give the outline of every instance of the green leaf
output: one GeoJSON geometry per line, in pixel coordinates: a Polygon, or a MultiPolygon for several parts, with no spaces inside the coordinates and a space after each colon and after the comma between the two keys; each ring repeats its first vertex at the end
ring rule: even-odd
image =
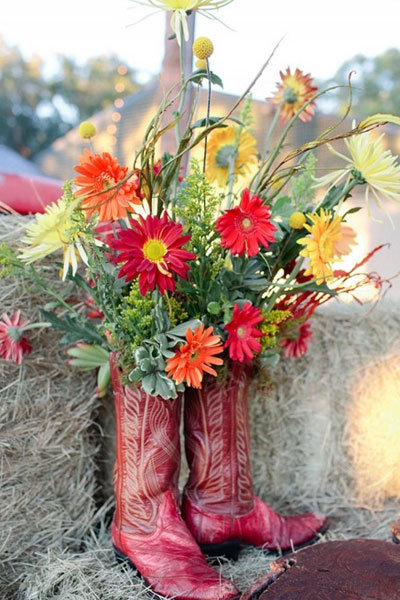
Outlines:
{"type": "MultiPolygon", "coordinates": [[[[196,83],[200,84],[204,79],[207,79],[207,70],[203,69],[199,70],[197,70],[190,75],[190,77],[188,77],[188,81],[193,81],[191,82],[196,83]]],[[[210,72],[210,78],[212,83],[221,87],[221,88],[225,87],[223,85],[222,79],[219,76],[212,72],[210,72]]]]}
{"type": "Polygon", "coordinates": [[[166,333],[167,336],[171,338],[181,338],[185,337],[187,328],[194,330],[201,325],[201,321],[198,319],[193,319],[180,324],[166,333]]]}
{"type": "Polygon", "coordinates": [[[98,394],[100,398],[104,396],[106,392],[110,382],[111,377],[109,363],[102,365],[99,369],[97,377],[98,394]]]}
{"type": "Polygon", "coordinates": [[[219,303],[214,301],[215,302],[210,302],[207,307],[207,310],[210,314],[215,315],[219,315],[221,312],[221,307],[219,303]]]}
{"type": "Polygon", "coordinates": [[[346,216],[350,214],[354,214],[362,210],[362,207],[355,207],[350,209],[343,215],[342,220],[344,221],[346,216]]]}
{"type": "Polygon", "coordinates": [[[271,208],[271,219],[278,216],[286,218],[289,218],[292,213],[295,209],[293,207],[292,202],[290,197],[286,196],[279,196],[271,208]]]}
{"type": "MultiPolygon", "coordinates": [[[[206,127],[207,125],[207,118],[203,118],[198,120],[191,126],[192,129],[206,127]]],[[[218,126],[218,122],[224,120],[224,118],[222,117],[218,117],[210,116],[208,120],[208,125],[216,125],[218,126]]],[[[234,117],[229,117],[229,120],[234,122],[241,126],[241,127],[245,127],[242,121],[234,117]]],[[[220,123],[222,124],[218,127],[227,127],[226,123],[220,123]]]]}
{"type": "Polygon", "coordinates": [[[290,294],[292,293],[297,294],[301,292],[308,291],[317,292],[329,295],[334,296],[338,295],[337,292],[331,289],[324,283],[318,284],[314,281],[296,287],[293,291],[286,292],[290,294]]]}
{"type": "Polygon", "coordinates": [[[263,366],[268,366],[272,367],[276,366],[279,362],[280,361],[280,357],[279,353],[271,353],[261,357],[261,362],[263,366]]]}
{"type": "Polygon", "coordinates": [[[155,394],[160,396],[165,399],[176,398],[177,394],[174,382],[165,375],[161,374],[162,373],[157,373],[156,377],[155,394]]]}
{"type": "Polygon", "coordinates": [[[57,330],[64,332],[66,335],[61,339],[62,343],[71,343],[79,341],[84,341],[102,344],[104,343],[102,336],[98,333],[96,329],[90,325],[79,322],[75,319],[67,315],[62,318],[57,317],[54,313],[42,309],[41,313],[46,321],[50,322],[52,327],[57,330]]]}
{"type": "Polygon", "coordinates": [[[129,373],[128,377],[129,381],[134,382],[138,382],[142,379],[143,375],[143,373],[139,370],[141,369],[136,368],[129,373]]]}
{"type": "MultiPolygon", "coordinates": [[[[218,117],[210,116],[208,120],[206,118],[202,118],[196,121],[196,122],[191,125],[192,129],[197,128],[206,127],[208,122],[208,126],[209,125],[215,125],[220,121],[222,121],[222,117],[218,117]]],[[[221,126],[225,127],[228,125],[223,125],[221,126]]]]}
{"type": "Polygon", "coordinates": [[[147,394],[154,395],[155,390],[156,376],[153,374],[151,374],[146,376],[142,379],[141,384],[143,389],[147,394]]]}

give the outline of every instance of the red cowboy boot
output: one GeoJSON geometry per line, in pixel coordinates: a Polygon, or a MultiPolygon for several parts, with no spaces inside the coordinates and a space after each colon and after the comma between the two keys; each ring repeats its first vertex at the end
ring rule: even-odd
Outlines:
{"type": "Polygon", "coordinates": [[[122,385],[115,355],[111,355],[110,362],[116,412],[116,427],[117,447],[114,480],[116,507],[112,527],[112,538],[118,559],[126,560],[136,568],[149,586],[159,595],[184,600],[226,600],[239,597],[239,592],[229,581],[222,579],[218,573],[208,566],[202,553],[181,517],[177,507],[178,491],[177,483],[180,463],[179,429],[181,398],[171,401],[145,394],[140,388],[122,385]]]}
{"type": "Polygon", "coordinates": [[[250,444],[250,432],[247,405],[248,388],[251,372],[248,366],[233,362],[225,384],[210,379],[201,390],[188,388],[185,394],[185,421],[186,451],[190,473],[184,492],[182,515],[193,535],[206,553],[213,555],[223,554],[235,558],[241,546],[249,545],[261,547],[265,549],[287,551],[314,541],[317,534],[327,529],[327,520],[324,516],[311,513],[299,516],[283,517],[275,512],[254,494],[249,452],[250,444]]]}

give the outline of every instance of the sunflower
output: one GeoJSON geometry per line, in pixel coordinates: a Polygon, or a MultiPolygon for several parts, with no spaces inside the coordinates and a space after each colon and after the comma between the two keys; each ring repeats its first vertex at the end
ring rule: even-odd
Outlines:
{"type": "Polygon", "coordinates": [[[370,131],[344,140],[351,157],[349,157],[335,150],[332,146],[328,145],[329,150],[334,154],[348,163],[346,167],[333,172],[316,180],[316,187],[330,185],[336,185],[345,177],[356,177],[366,185],[365,194],[366,203],[369,211],[369,196],[371,192],[377,204],[382,209],[380,196],[390,200],[400,201],[400,167],[397,162],[398,157],[393,156],[390,150],[384,150],[383,133],[378,139],[373,140],[370,131]]]}
{"type": "Polygon", "coordinates": [[[249,170],[251,165],[256,163],[257,159],[256,139],[247,131],[238,132],[234,127],[229,127],[214,129],[209,137],[208,144],[206,171],[206,175],[211,182],[217,182],[220,187],[226,186],[228,177],[230,165],[236,154],[235,167],[235,176],[244,176],[249,170]]]}
{"type": "Polygon", "coordinates": [[[182,235],[182,225],[169,220],[165,212],[163,217],[149,216],[145,219],[140,216],[138,221],[130,220],[131,228],[119,232],[118,239],[107,240],[110,246],[120,254],[111,261],[117,263],[124,263],[119,270],[118,277],[125,277],[127,282],[139,277],[139,290],[144,297],[149,290],[153,291],[157,287],[162,294],[169,290],[173,292],[175,287],[174,273],[184,279],[188,277],[189,267],[186,262],[197,258],[194,254],[181,248],[191,239],[191,235],[182,235]]]}
{"type": "MultiPolygon", "coordinates": [[[[293,74],[288,66],[286,73],[280,72],[281,82],[277,83],[277,90],[272,98],[266,98],[274,103],[277,107],[281,107],[280,114],[280,118],[283,123],[288,122],[315,94],[318,88],[312,85],[312,79],[310,74],[304,74],[298,67],[293,74]]],[[[298,115],[301,121],[306,122],[312,119],[315,111],[315,102],[313,101],[298,115]]]]}
{"type": "Polygon", "coordinates": [[[221,233],[221,245],[225,248],[230,250],[232,254],[241,255],[245,253],[250,257],[258,254],[261,246],[268,248],[270,243],[274,243],[274,233],[277,229],[275,225],[270,222],[270,207],[264,204],[262,199],[257,195],[250,197],[249,189],[245,189],[242,194],[240,205],[229,210],[217,220],[216,230],[221,233]]]}
{"type": "Polygon", "coordinates": [[[78,255],[87,265],[87,256],[73,222],[72,215],[74,208],[73,204],[67,205],[65,201],[61,198],[57,202],[47,206],[44,214],[36,214],[36,220],[26,226],[26,237],[21,241],[29,246],[22,250],[19,257],[22,261],[28,264],[35,262],[59,250],[63,250],[63,264],[62,277],[64,281],[71,265],[73,276],[77,270],[78,255]]]}
{"type": "Polygon", "coordinates": [[[146,0],[131,0],[136,4],[151,7],[155,7],[160,10],[172,12],[171,21],[171,26],[177,37],[178,44],[181,45],[182,41],[182,31],[186,42],[189,38],[189,34],[187,20],[187,13],[190,11],[195,11],[209,18],[214,18],[210,12],[223,7],[232,2],[234,0],[146,0]]]}
{"type": "Polygon", "coordinates": [[[303,250],[300,251],[300,255],[309,259],[310,263],[308,268],[304,273],[305,276],[312,275],[319,284],[333,277],[333,271],[331,265],[336,254],[336,242],[342,238],[341,225],[341,217],[337,216],[333,217],[331,212],[321,209],[319,214],[307,214],[313,225],[304,224],[304,228],[311,234],[311,237],[306,237],[296,240],[298,244],[306,246],[303,250]]]}
{"type": "Polygon", "coordinates": [[[91,153],[88,149],[84,149],[83,155],[79,157],[79,164],[74,166],[75,171],[79,174],[74,181],[79,190],[77,196],[89,196],[82,199],[82,206],[86,211],[89,218],[94,213],[98,213],[100,221],[114,221],[128,216],[134,209],[134,205],[141,203],[137,180],[133,181],[124,181],[129,168],[121,166],[116,158],[105,152],[101,155],[91,153]],[[119,183],[119,187],[114,187],[119,183]]]}
{"type": "Polygon", "coordinates": [[[217,377],[217,372],[209,365],[223,365],[223,359],[214,356],[223,352],[223,346],[219,335],[213,335],[213,327],[205,329],[203,324],[202,324],[192,332],[188,327],[186,333],[186,339],[187,343],[181,346],[174,356],[167,360],[166,371],[169,377],[174,379],[177,384],[184,382],[191,387],[200,388],[204,373],[208,373],[217,377]]]}

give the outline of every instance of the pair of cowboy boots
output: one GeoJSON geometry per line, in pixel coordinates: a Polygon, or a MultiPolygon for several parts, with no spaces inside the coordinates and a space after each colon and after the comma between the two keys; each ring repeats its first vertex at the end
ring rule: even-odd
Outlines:
{"type": "Polygon", "coordinates": [[[223,385],[213,380],[201,390],[188,389],[185,394],[185,423],[186,453],[191,473],[183,494],[182,511],[179,510],[178,478],[180,466],[180,450],[179,429],[182,397],[168,401],[146,394],[139,388],[122,385],[116,359],[111,357],[111,370],[116,412],[117,455],[114,476],[116,507],[112,527],[112,537],[117,557],[130,562],[154,591],[162,596],[185,600],[228,600],[240,597],[239,590],[208,565],[202,553],[234,555],[242,545],[258,546],[270,550],[284,551],[308,543],[326,527],[326,519],[322,515],[312,514],[285,518],[279,515],[254,495],[249,456],[249,423],[247,413],[247,393],[249,374],[243,365],[233,364],[227,382],[223,385]]]}

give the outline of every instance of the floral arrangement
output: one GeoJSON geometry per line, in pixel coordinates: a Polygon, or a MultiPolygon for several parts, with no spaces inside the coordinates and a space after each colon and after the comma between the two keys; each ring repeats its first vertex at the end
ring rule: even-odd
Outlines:
{"type": "MultiPolygon", "coordinates": [[[[341,122],[308,143],[288,152],[286,139],[296,122],[312,120],[317,100],[330,90],[319,91],[301,70],[280,72],[281,81],[271,99],[276,108],[263,151],[258,150],[253,130],[251,85],[226,115],[212,115],[211,87],[222,82],[209,66],[214,44],[205,37],[196,39],[193,46],[197,69],[187,77],[183,72],[179,91],[170,90],[150,123],[130,169],[108,153],[94,153],[90,142],[96,131],[91,122],[82,123],[79,132],[89,145],[77,159],[75,179],[65,182],[63,197],[27,225],[22,248],[16,252],[3,243],[0,249],[2,274],[27,277],[51,296],[52,304],[42,310],[44,321],[33,326],[53,327],[63,332],[72,364],[86,369],[99,368],[99,393],[103,394],[109,379],[108,358],[110,351],[118,352],[126,383],[142,386],[146,393],[171,399],[187,386],[201,388],[204,377],[222,376],[229,360],[274,366],[282,354],[289,358],[303,356],[311,339],[310,319],[318,306],[341,294],[351,294],[359,287],[371,282],[380,290],[384,282],[376,275],[359,271],[371,255],[348,271],[337,266],[355,245],[356,233],[347,223],[348,214],[365,207],[348,209],[347,202],[356,186],[365,186],[367,209],[370,195],[382,207],[386,200],[400,200],[400,167],[396,159],[371,132],[387,122],[400,124],[400,119],[391,115],[374,115],[341,134],[333,130],[347,118],[351,102],[341,122]],[[195,121],[196,100],[191,108],[187,124],[183,124],[183,108],[190,85],[198,91],[204,82],[210,90],[207,115],[195,121]],[[325,144],[343,163],[343,167],[318,178],[313,150],[325,144]],[[63,291],[50,287],[40,261],[52,254],[63,256],[60,265],[63,291]],[[169,129],[175,128],[177,150],[160,154],[160,142],[169,129]],[[83,290],[86,300],[77,307],[71,299],[73,285],[83,290]],[[167,109],[180,104],[171,123],[164,123],[167,109]],[[344,138],[349,155],[339,153],[335,144],[344,138]],[[279,140],[272,147],[273,133],[279,140]]],[[[208,12],[229,3],[208,0],[172,2],[156,0],[142,3],[172,12],[172,23],[182,55],[189,50],[186,18],[191,11],[208,12]]],[[[0,357],[20,363],[23,353],[31,350],[25,334],[31,325],[22,320],[19,311],[10,318],[4,314],[0,326],[0,357]]]]}

